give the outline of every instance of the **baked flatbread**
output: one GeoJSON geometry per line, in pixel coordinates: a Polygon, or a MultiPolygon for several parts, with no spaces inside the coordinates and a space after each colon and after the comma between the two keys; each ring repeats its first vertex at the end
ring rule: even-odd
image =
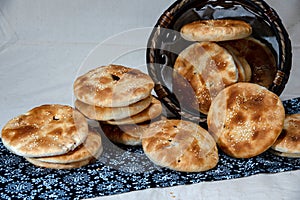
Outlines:
{"type": "Polygon", "coordinates": [[[3,143],[9,150],[18,155],[26,157],[38,157],[60,155],[73,150],[85,141],[88,131],[88,127],[86,119],[82,114],[69,106],[53,104],[55,105],[44,105],[34,108],[26,113],[10,120],[3,128],[1,137],[3,143]]]}
{"type": "Polygon", "coordinates": [[[244,38],[249,36],[252,34],[252,30],[251,25],[246,22],[240,20],[222,19],[217,19],[215,20],[201,20],[190,23],[183,26],[180,31],[183,38],[190,41],[210,41],[214,42],[221,41],[234,40],[244,38]]]}
{"type": "Polygon", "coordinates": [[[271,149],[268,150],[275,155],[283,157],[294,158],[300,158],[300,153],[288,153],[277,151],[271,148],[271,149]]]}
{"type": "Polygon", "coordinates": [[[110,120],[106,121],[106,123],[114,125],[134,124],[142,123],[148,121],[149,121],[161,115],[162,111],[162,106],[160,101],[153,97],[150,105],[144,110],[137,114],[130,117],[118,120],[110,120]]]}
{"type": "Polygon", "coordinates": [[[144,131],[149,125],[148,123],[142,124],[137,124],[117,125],[112,125],[101,123],[100,122],[100,126],[102,130],[109,140],[110,140],[115,143],[121,144],[134,146],[141,145],[141,135],[142,135],[144,131]]]}
{"type": "Polygon", "coordinates": [[[131,104],[135,103],[149,96],[154,86],[154,83],[150,76],[144,73],[137,69],[133,69],[126,67],[118,65],[110,65],[96,68],[77,78],[74,83],[74,94],[77,99],[87,104],[92,105],[103,107],[120,107],[127,106],[131,104]]]}
{"type": "Polygon", "coordinates": [[[238,82],[245,82],[246,80],[246,75],[243,67],[241,61],[242,60],[234,55],[232,55],[238,70],[238,82]]]}
{"type": "Polygon", "coordinates": [[[232,55],[238,70],[238,76],[239,74],[238,82],[250,82],[251,80],[252,73],[251,68],[248,62],[245,58],[246,57],[241,56],[239,52],[233,47],[229,45],[225,45],[221,47],[223,47],[232,55]]]}
{"type": "Polygon", "coordinates": [[[146,109],[151,103],[152,99],[152,97],[150,96],[146,98],[139,101],[128,106],[120,107],[102,107],[86,104],[78,100],[75,101],[75,107],[83,114],[88,118],[90,119],[103,121],[112,120],[114,119],[117,120],[123,119],[139,113],[146,109]]]}
{"type": "Polygon", "coordinates": [[[215,141],[207,131],[196,124],[191,122],[180,120],[161,120],[150,124],[149,128],[146,129],[142,137],[142,147],[147,157],[156,164],[160,166],[169,168],[177,171],[190,172],[196,172],[205,171],[214,168],[217,164],[219,159],[218,152],[215,141]]]}
{"type": "Polygon", "coordinates": [[[219,147],[227,154],[233,157],[240,158],[249,158],[260,154],[273,145],[282,130],[285,114],[284,108],[281,101],[278,96],[265,88],[256,84],[240,82],[228,87],[221,91],[213,101],[207,117],[208,129],[215,139],[219,147]]]}
{"type": "Polygon", "coordinates": [[[242,68],[243,68],[245,75],[244,83],[245,82],[250,82],[251,80],[252,75],[252,71],[250,66],[247,60],[243,57],[237,57],[240,62],[242,68]]]}
{"type": "Polygon", "coordinates": [[[223,47],[225,45],[227,49],[231,47],[236,49],[236,55],[240,57],[244,57],[250,65],[252,73],[251,82],[256,83],[263,86],[268,88],[272,83],[275,77],[277,70],[275,57],[268,46],[258,40],[250,37],[238,40],[228,41],[220,43],[223,47]]]}
{"type": "MultiPolygon", "coordinates": [[[[199,109],[200,112],[207,114],[212,100],[221,90],[227,86],[237,82],[238,80],[238,71],[232,56],[226,49],[213,42],[203,42],[192,44],[181,52],[175,62],[174,68],[175,72],[186,79],[190,84],[194,91],[199,105],[194,109],[199,109]]],[[[181,102],[184,102],[184,96],[181,102]]]]}
{"type": "Polygon", "coordinates": [[[300,114],[293,114],[291,115],[287,115],[284,122],[284,127],[282,131],[282,132],[276,141],[272,146],[271,148],[277,152],[279,153],[277,155],[288,157],[300,157],[300,114]]]}
{"type": "Polygon", "coordinates": [[[89,131],[87,138],[83,144],[82,144],[72,151],[66,153],[66,154],[55,156],[45,157],[41,157],[35,158],[35,160],[43,162],[52,163],[65,164],[77,162],[86,160],[93,157],[93,158],[97,158],[102,153],[103,149],[101,138],[101,137],[98,133],[91,131],[89,131]]]}
{"type": "Polygon", "coordinates": [[[89,164],[93,161],[96,159],[92,157],[85,160],[80,161],[76,162],[63,164],[57,163],[44,162],[36,159],[35,158],[31,158],[25,157],[26,160],[36,166],[40,167],[56,169],[68,169],[79,168],[89,164]]]}

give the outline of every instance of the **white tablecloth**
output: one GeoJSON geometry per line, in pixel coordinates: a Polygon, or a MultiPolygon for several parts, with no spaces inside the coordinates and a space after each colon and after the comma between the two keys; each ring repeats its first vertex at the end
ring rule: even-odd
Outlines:
{"type": "MultiPolygon", "coordinates": [[[[48,0],[43,1],[33,0],[0,0],[0,7],[0,79],[1,83],[0,88],[0,111],[0,123],[1,127],[10,119],[36,106],[48,103],[56,103],[73,105],[73,97],[72,88],[73,82],[77,75],[96,65],[103,65],[113,62],[139,68],[146,71],[145,62],[145,47],[151,29],[161,14],[174,1],[118,0],[105,1],[101,0],[48,0]],[[92,51],[95,47],[98,52],[92,51]]],[[[150,189],[113,196],[98,198],[102,199],[235,199],[298,199],[300,195],[300,170],[289,172],[265,175],[261,174],[245,178],[225,181],[207,182],[185,186],[160,189],[150,189]]],[[[268,0],[267,2],[279,13],[291,37],[293,49],[293,64],[289,81],[281,97],[282,100],[300,96],[300,83],[298,79],[300,75],[300,0],[268,0]]]]}

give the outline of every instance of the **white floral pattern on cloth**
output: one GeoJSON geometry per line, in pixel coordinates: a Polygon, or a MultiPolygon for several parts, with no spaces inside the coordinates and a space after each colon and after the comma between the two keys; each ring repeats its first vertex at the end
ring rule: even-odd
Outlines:
{"type": "MultiPolygon", "coordinates": [[[[220,160],[216,168],[203,173],[183,173],[161,168],[153,164],[144,154],[140,147],[129,147],[112,145],[106,138],[103,138],[104,152],[100,159],[94,163],[78,169],[66,170],[56,170],[36,167],[29,163],[24,159],[11,153],[0,142],[0,199],[76,199],[91,198],[100,196],[116,194],[156,187],[165,187],[197,183],[205,181],[214,181],[239,178],[249,176],[260,173],[274,173],[300,169],[300,159],[279,157],[267,152],[253,158],[247,159],[238,159],[232,158],[220,152],[220,160]]],[[[284,102],[287,113],[300,113],[300,98],[296,99],[290,100],[284,102]]]]}

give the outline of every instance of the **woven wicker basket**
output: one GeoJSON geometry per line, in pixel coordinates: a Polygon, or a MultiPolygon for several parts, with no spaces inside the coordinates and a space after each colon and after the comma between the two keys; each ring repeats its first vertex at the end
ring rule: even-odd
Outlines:
{"type": "Polygon", "coordinates": [[[291,52],[291,43],[287,32],[283,25],[279,16],[268,4],[261,0],[181,0],[174,3],[161,15],[154,28],[148,41],[148,47],[146,56],[149,75],[152,77],[156,84],[154,89],[157,94],[159,99],[164,103],[169,110],[179,117],[194,121],[202,122],[206,120],[206,116],[197,111],[186,110],[180,106],[178,100],[172,91],[172,68],[177,57],[180,51],[188,45],[184,43],[178,31],[184,24],[201,19],[213,19],[228,18],[241,19],[248,22],[252,25],[253,31],[252,36],[257,39],[263,41],[268,44],[276,58],[277,66],[277,70],[272,84],[268,89],[280,96],[288,80],[290,74],[292,53],[291,52]]]}

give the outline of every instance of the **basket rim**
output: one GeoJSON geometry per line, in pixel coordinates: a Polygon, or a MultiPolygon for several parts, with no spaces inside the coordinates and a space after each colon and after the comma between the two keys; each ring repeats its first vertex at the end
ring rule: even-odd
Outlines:
{"type": "MultiPolygon", "coordinates": [[[[155,83],[154,89],[158,97],[170,111],[178,117],[182,117],[194,121],[202,122],[206,121],[206,116],[199,112],[199,115],[192,114],[180,109],[172,100],[171,94],[167,87],[163,85],[159,74],[157,74],[155,61],[157,37],[159,37],[161,29],[169,29],[170,25],[177,16],[184,12],[195,3],[214,3],[223,2],[227,0],[177,0],[166,9],[157,21],[152,31],[147,44],[146,58],[148,73],[153,79],[155,83]]],[[[270,25],[270,27],[275,35],[279,50],[278,55],[277,72],[272,84],[268,89],[279,96],[282,93],[289,78],[292,62],[292,53],[291,42],[288,33],[276,11],[263,0],[232,0],[230,1],[236,4],[245,4],[253,6],[262,17],[267,20],[270,25]]]]}

